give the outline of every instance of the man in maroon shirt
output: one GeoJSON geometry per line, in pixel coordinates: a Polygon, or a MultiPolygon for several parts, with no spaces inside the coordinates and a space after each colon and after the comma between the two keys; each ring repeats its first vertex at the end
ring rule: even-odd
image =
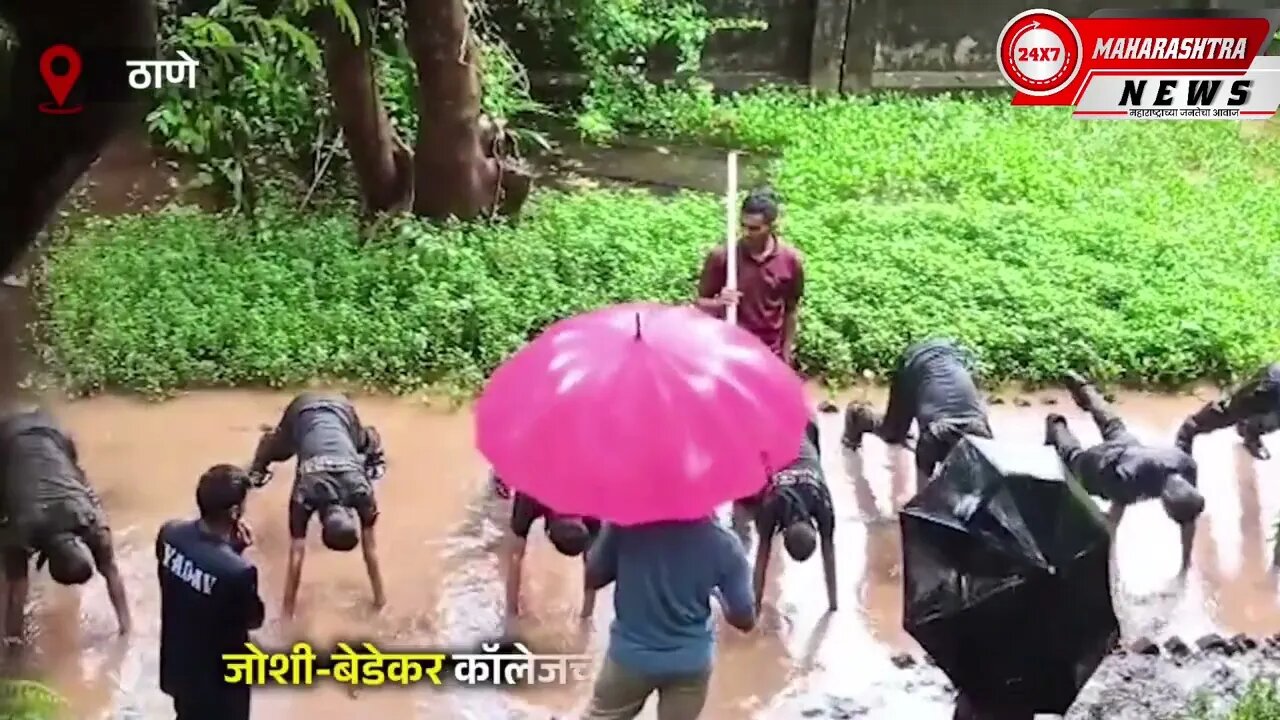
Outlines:
{"type": "Polygon", "coordinates": [[[738,245],[738,287],[736,291],[727,288],[727,249],[722,245],[708,252],[700,278],[698,308],[724,318],[726,308],[737,305],[738,324],[755,335],[788,364],[792,364],[798,312],[804,289],[803,259],[797,249],[783,242],[773,231],[779,210],[773,197],[764,193],[752,193],[743,204],[741,214],[743,235],[738,245]]]}

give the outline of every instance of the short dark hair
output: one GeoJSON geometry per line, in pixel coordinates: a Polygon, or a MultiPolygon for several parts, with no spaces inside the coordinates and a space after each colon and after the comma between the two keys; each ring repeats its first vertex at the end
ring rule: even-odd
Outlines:
{"type": "Polygon", "coordinates": [[[77,585],[86,583],[92,578],[94,568],[91,553],[85,544],[76,535],[69,533],[63,533],[52,538],[42,549],[52,578],[61,585],[77,585]]]}
{"type": "Polygon", "coordinates": [[[580,518],[572,516],[555,516],[546,524],[547,534],[553,545],[561,554],[572,557],[580,555],[585,552],[591,541],[590,533],[584,521],[580,518]]]}
{"type": "Polygon", "coordinates": [[[357,548],[359,541],[359,534],[355,514],[352,510],[341,505],[334,504],[326,506],[321,512],[322,540],[327,548],[341,552],[347,552],[357,548]]]}
{"type": "Polygon", "coordinates": [[[202,519],[221,521],[227,519],[228,513],[232,508],[244,503],[250,484],[247,472],[238,466],[227,464],[219,464],[211,467],[200,477],[196,492],[196,501],[202,519]]]}
{"type": "Polygon", "coordinates": [[[744,200],[741,210],[743,214],[761,215],[769,224],[774,223],[778,216],[778,202],[771,191],[757,191],[752,193],[744,200]]]}

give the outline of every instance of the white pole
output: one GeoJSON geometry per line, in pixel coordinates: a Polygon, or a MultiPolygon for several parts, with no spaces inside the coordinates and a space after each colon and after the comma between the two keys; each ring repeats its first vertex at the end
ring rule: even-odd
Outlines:
{"type": "MultiPolygon", "coordinates": [[[[727,185],[725,198],[726,210],[726,235],[727,267],[725,288],[733,290],[738,290],[738,239],[739,235],[738,180],[738,152],[730,151],[727,158],[727,185]]],[[[737,305],[727,308],[726,319],[731,324],[737,324],[737,305]]]]}

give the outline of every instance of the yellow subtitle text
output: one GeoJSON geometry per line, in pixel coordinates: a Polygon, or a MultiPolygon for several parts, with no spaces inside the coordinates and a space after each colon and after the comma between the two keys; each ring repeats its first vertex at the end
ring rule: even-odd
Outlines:
{"type": "Polygon", "coordinates": [[[361,652],[346,643],[338,643],[336,652],[321,656],[307,643],[296,643],[289,652],[268,653],[252,643],[246,643],[246,653],[223,654],[226,665],[225,683],[256,686],[273,685],[313,685],[317,678],[327,678],[346,685],[359,686],[408,685],[426,681],[438,686],[451,676],[456,682],[467,685],[515,685],[562,684],[589,680],[592,663],[591,657],[582,655],[534,655],[522,643],[514,643],[514,652],[498,655],[499,644],[482,644],[480,653],[470,654],[383,652],[370,643],[361,643],[361,652]]]}

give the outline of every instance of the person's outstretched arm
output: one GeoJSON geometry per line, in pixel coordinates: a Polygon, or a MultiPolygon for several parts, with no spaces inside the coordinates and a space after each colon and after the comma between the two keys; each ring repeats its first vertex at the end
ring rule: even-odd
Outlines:
{"type": "Polygon", "coordinates": [[[91,552],[98,571],[103,577],[107,587],[109,598],[117,618],[119,635],[129,635],[132,630],[131,612],[128,604],[125,586],[116,562],[110,530],[104,526],[86,534],[83,539],[91,552]]]}
{"type": "Polygon", "coordinates": [[[253,459],[250,464],[249,470],[250,474],[265,475],[270,465],[275,462],[282,462],[291,458],[297,452],[292,438],[291,418],[292,404],[287,410],[276,427],[265,429],[256,447],[253,459]]]}
{"type": "Polygon", "coordinates": [[[303,565],[305,560],[306,544],[306,538],[292,538],[290,542],[284,596],[282,606],[283,615],[290,619],[294,616],[296,609],[297,596],[299,591],[303,565]]]}
{"type": "Polygon", "coordinates": [[[584,588],[582,609],[580,615],[582,619],[590,618],[594,613],[597,594],[597,589],[590,586],[586,577],[587,562],[590,550],[599,539],[602,527],[599,522],[594,520],[588,520],[588,528],[591,533],[591,540],[587,550],[582,553],[583,561],[583,584],[584,588]]]}
{"type": "Polygon", "coordinates": [[[1126,504],[1113,500],[1107,518],[1108,524],[1113,535],[1115,534],[1127,508],[1126,504]]]}
{"type": "Polygon", "coordinates": [[[584,583],[583,601],[580,618],[590,618],[594,613],[597,594],[598,591],[587,583],[586,575],[587,553],[583,553],[584,573],[584,583]]]}
{"type": "Polygon", "coordinates": [[[761,611],[769,564],[771,560],[773,533],[760,531],[758,539],[756,556],[753,571],[753,588],[754,606],[757,613],[761,611]]]}
{"type": "Polygon", "coordinates": [[[727,279],[727,259],[719,248],[714,248],[706,255],[699,279],[698,288],[698,297],[694,303],[699,309],[718,318],[725,318],[727,305],[725,292],[727,279]]]}
{"type": "MultiPolygon", "coordinates": [[[[755,523],[757,536],[757,550],[752,572],[752,586],[755,609],[757,613],[761,610],[769,565],[771,560],[773,539],[780,528],[781,518],[779,517],[778,502],[766,491],[756,511],[755,523]]],[[[746,545],[745,541],[741,541],[739,547],[745,551],[746,545]]]]}
{"type": "Polygon", "coordinates": [[[727,622],[742,632],[751,632],[755,627],[758,615],[751,582],[751,576],[745,551],[742,545],[731,532],[719,527],[721,534],[717,543],[715,560],[719,565],[719,579],[716,585],[720,602],[727,622]]]}
{"type": "Polygon", "coordinates": [[[1194,521],[1185,523],[1180,526],[1181,546],[1182,552],[1180,568],[1180,575],[1186,575],[1189,569],[1191,563],[1195,536],[1196,532],[1196,523],[1194,521]]]}
{"type": "Polygon", "coordinates": [[[313,512],[304,504],[295,498],[289,502],[289,531],[290,539],[282,611],[285,618],[292,619],[295,611],[297,598],[306,551],[306,533],[313,512]]]}
{"type": "Polygon", "coordinates": [[[374,608],[381,609],[386,605],[386,599],[383,578],[377,553],[376,534],[373,526],[362,527],[361,543],[362,553],[371,586],[374,608]]]}
{"type": "Polygon", "coordinates": [[[818,510],[816,519],[820,538],[824,577],[828,599],[829,611],[833,612],[838,609],[838,592],[834,538],[835,522],[833,508],[828,497],[828,503],[818,510]]]}
{"type": "Polygon", "coordinates": [[[599,536],[589,549],[587,553],[585,572],[585,584],[588,589],[598,590],[608,585],[616,580],[618,568],[619,544],[616,528],[610,524],[605,524],[602,528],[599,536]]]}
{"type": "Polygon", "coordinates": [[[528,538],[533,524],[538,518],[544,516],[545,512],[541,505],[523,493],[517,493],[512,502],[510,521],[504,547],[505,571],[506,613],[508,617],[517,617],[520,613],[520,598],[522,583],[522,573],[528,538]]]}
{"type": "Polygon", "coordinates": [[[25,549],[14,547],[3,550],[6,592],[5,642],[18,642],[23,640],[25,620],[25,607],[29,593],[28,570],[29,561],[25,549]]]}
{"type": "Polygon", "coordinates": [[[797,249],[795,261],[794,277],[786,300],[784,322],[781,341],[782,359],[789,365],[794,364],[794,352],[798,335],[798,322],[799,310],[804,296],[805,282],[804,262],[797,249]]]}

